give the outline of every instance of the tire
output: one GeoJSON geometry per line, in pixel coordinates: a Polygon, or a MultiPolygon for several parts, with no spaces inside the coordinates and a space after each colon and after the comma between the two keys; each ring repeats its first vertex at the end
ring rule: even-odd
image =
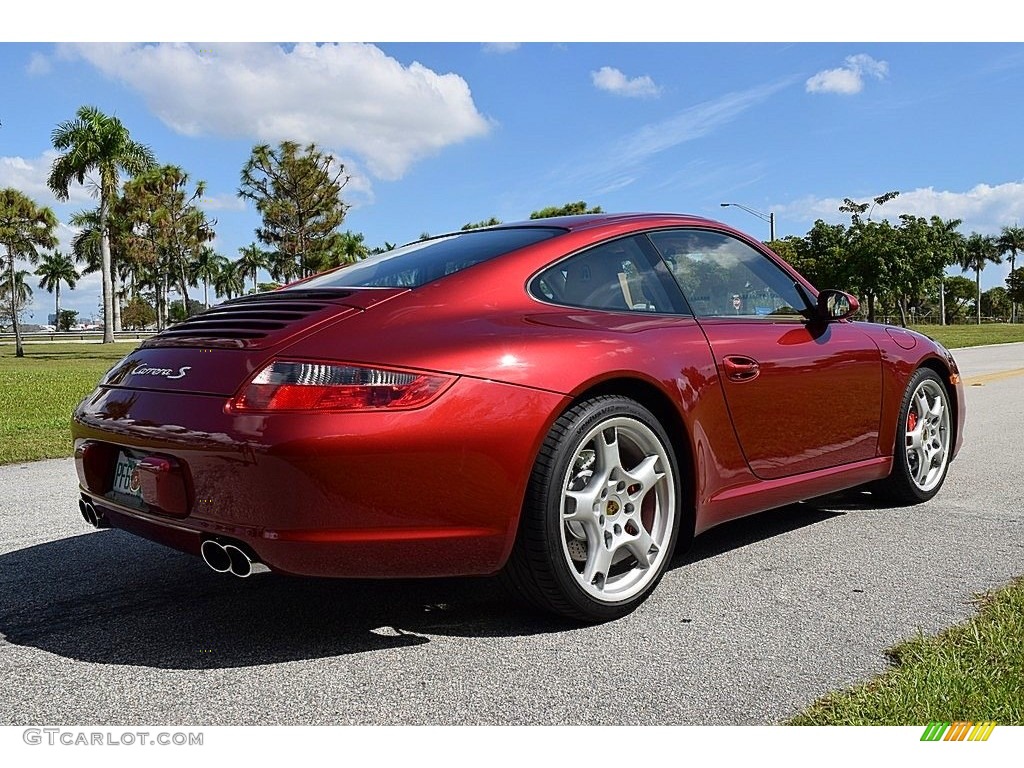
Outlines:
{"type": "Polygon", "coordinates": [[[892,469],[889,477],[873,486],[874,492],[886,500],[901,505],[910,505],[927,501],[938,493],[946,477],[953,443],[952,410],[948,392],[938,374],[928,368],[920,368],[911,376],[900,407],[892,469]]]}
{"type": "Polygon", "coordinates": [[[602,395],[573,406],[554,423],[542,447],[531,474],[515,546],[502,575],[514,592],[544,610],[583,622],[606,622],[629,614],[654,591],[670,560],[679,533],[681,500],[680,473],[672,445],[663,427],[647,409],[629,398],[602,395]]]}

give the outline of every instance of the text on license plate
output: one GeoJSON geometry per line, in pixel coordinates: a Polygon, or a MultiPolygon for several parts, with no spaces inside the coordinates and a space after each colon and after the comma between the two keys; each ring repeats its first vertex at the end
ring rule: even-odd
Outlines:
{"type": "Polygon", "coordinates": [[[120,452],[115,469],[113,487],[115,491],[141,499],[141,492],[138,472],[135,470],[140,461],[120,452]]]}

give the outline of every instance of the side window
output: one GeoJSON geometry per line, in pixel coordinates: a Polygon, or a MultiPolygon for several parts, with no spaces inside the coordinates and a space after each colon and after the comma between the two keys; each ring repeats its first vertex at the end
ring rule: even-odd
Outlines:
{"type": "Polygon", "coordinates": [[[618,311],[673,313],[683,312],[681,298],[665,266],[648,244],[636,237],[627,237],[596,246],[558,263],[538,275],[530,284],[530,290],[537,298],[554,303],[577,307],[618,311]]]}
{"type": "Polygon", "coordinates": [[[763,254],[739,240],[721,233],[698,230],[666,230],[649,234],[696,316],[769,316],[773,317],[803,314],[809,309],[794,285],[793,278],[763,254]]]}

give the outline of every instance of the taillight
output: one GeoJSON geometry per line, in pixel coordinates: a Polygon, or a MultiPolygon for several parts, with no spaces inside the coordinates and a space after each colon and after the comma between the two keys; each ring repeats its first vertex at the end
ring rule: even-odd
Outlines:
{"type": "Polygon", "coordinates": [[[352,365],[289,361],[275,361],[260,370],[229,403],[229,409],[235,411],[341,411],[364,410],[401,410],[422,407],[440,395],[456,378],[445,375],[352,365]]]}

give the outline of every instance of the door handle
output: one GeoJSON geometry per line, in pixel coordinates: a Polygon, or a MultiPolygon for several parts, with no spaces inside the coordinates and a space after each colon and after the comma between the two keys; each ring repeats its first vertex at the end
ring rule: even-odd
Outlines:
{"type": "Polygon", "coordinates": [[[723,358],[723,366],[727,378],[733,381],[739,382],[743,382],[752,380],[758,376],[760,371],[759,363],[755,360],[749,357],[738,355],[730,355],[723,358]]]}

